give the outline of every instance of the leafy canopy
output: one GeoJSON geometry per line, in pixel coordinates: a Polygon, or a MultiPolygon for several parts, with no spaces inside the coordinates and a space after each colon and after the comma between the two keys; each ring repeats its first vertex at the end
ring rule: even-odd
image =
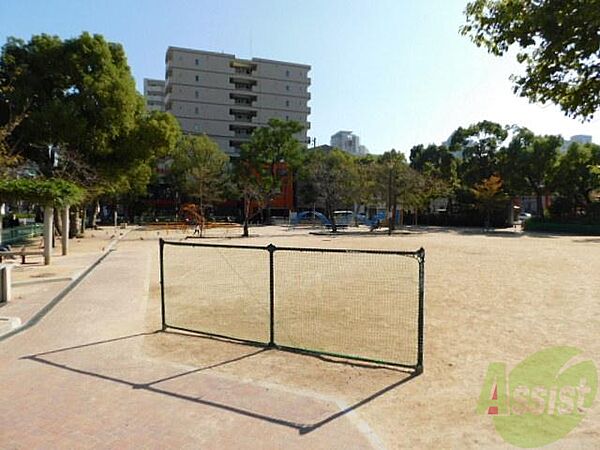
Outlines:
{"type": "Polygon", "coordinates": [[[34,36],[28,42],[14,38],[9,38],[0,55],[0,129],[4,130],[3,137],[4,154],[17,155],[36,164],[46,177],[61,176],[85,185],[95,193],[113,193],[143,189],[149,178],[153,158],[173,147],[180,133],[179,126],[173,117],[165,113],[146,113],[141,95],[137,93],[123,47],[119,44],[108,42],[101,36],[83,33],[78,37],[65,40],[45,34],[34,36]],[[48,157],[48,145],[59,146],[58,161],[48,157]]]}
{"type": "Polygon", "coordinates": [[[483,46],[492,54],[502,56],[513,46],[518,46],[517,61],[525,66],[525,74],[512,76],[515,93],[534,102],[551,102],[557,104],[568,116],[591,119],[600,106],[600,16],[600,0],[476,0],[468,3],[465,11],[466,24],[460,28],[463,35],[468,35],[477,46],[483,46]]]}
{"type": "Polygon", "coordinates": [[[4,179],[0,180],[0,200],[5,201],[26,201],[47,206],[61,207],[74,205],[79,203],[83,200],[85,193],[83,189],[77,185],[68,181],[60,179],[44,179],[20,178],[18,179],[4,179]]]}
{"type": "Polygon", "coordinates": [[[194,136],[188,135],[181,138],[173,155],[173,162],[171,168],[184,192],[200,202],[201,215],[204,215],[204,206],[225,199],[229,185],[229,157],[221,150],[217,144],[205,135],[194,136]]]}
{"type": "Polygon", "coordinates": [[[295,136],[304,129],[300,123],[293,121],[286,121],[278,119],[270,119],[266,127],[257,128],[253,133],[249,142],[242,146],[239,157],[236,161],[236,175],[245,192],[254,192],[254,197],[262,197],[266,203],[280,192],[281,184],[285,174],[301,165],[303,156],[302,146],[295,136]],[[283,164],[287,165],[287,170],[282,169],[283,164]]]}

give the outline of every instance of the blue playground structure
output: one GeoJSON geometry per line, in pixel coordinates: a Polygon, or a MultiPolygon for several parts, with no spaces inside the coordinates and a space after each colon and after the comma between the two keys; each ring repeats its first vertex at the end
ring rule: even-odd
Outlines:
{"type": "Polygon", "coordinates": [[[290,222],[294,226],[299,225],[300,221],[305,220],[316,219],[320,221],[322,225],[329,227],[333,226],[331,222],[327,217],[321,213],[316,211],[303,211],[305,212],[298,213],[295,218],[290,222]]]}
{"type": "MultiPolygon", "coordinates": [[[[336,220],[336,226],[341,227],[346,227],[352,224],[356,220],[357,223],[368,226],[372,228],[381,222],[385,220],[386,212],[380,212],[368,219],[365,214],[358,214],[350,218],[346,218],[343,220],[336,220]]],[[[324,227],[331,227],[332,225],[331,221],[323,214],[317,211],[305,211],[297,214],[295,218],[289,223],[293,226],[298,226],[302,220],[318,220],[324,227]]]]}

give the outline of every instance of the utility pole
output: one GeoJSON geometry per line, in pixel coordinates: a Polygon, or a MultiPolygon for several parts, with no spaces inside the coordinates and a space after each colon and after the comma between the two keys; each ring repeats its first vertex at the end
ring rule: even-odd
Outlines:
{"type": "Polygon", "coordinates": [[[392,166],[390,163],[389,167],[388,188],[388,235],[392,235],[392,179],[392,166]]]}

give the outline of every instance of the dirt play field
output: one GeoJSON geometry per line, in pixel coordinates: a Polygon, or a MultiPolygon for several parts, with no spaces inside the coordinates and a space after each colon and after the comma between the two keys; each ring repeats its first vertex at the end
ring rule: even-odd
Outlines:
{"type": "MultiPolygon", "coordinates": [[[[265,245],[269,243],[283,246],[402,250],[425,248],[425,351],[424,374],[410,379],[405,371],[270,350],[249,347],[220,340],[170,333],[144,341],[143,352],[153,359],[201,367],[221,356],[224,363],[210,369],[212,374],[277,391],[296,393],[313,400],[335,403],[337,412],[303,414],[302,403],[287,406],[260,394],[245,409],[255,412],[258,420],[273,420],[283,426],[296,427],[299,433],[316,436],[345,416],[350,416],[370,446],[388,448],[435,448],[508,447],[495,430],[490,416],[476,415],[476,407],[488,365],[493,362],[505,362],[509,370],[532,353],[556,345],[574,346],[584,351],[583,357],[600,362],[600,239],[589,237],[528,235],[513,231],[484,233],[475,230],[413,229],[396,234],[314,235],[307,229],[289,230],[283,227],[253,228],[254,238],[238,239],[236,230],[227,230],[227,237],[212,229],[202,242],[238,245],[265,245]]],[[[339,345],[333,350],[367,352],[373,357],[414,358],[410,348],[393,346],[414,333],[415,310],[408,306],[395,310],[388,290],[415,284],[415,265],[384,260],[380,266],[370,258],[339,271],[340,261],[289,260],[282,267],[275,292],[288,291],[279,319],[287,322],[283,338],[295,344],[308,341],[309,346],[339,345]],[[312,305],[320,282],[336,285],[327,291],[332,303],[312,305]],[[320,280],[303,278],[302,267],[316,267],[327,276],[320,280]],[[356,291],[365,302],[350,303],[345,300],[356,291]],[[309,286],[301,296],[291,294],[300,286],[309,286]],[[371,303],[378,298],[386,298],[383,304],[371,303]],[[314,318],[315,311],[323,311],[323,317],[314,318]],[[340,324],[352,318],[354,324],[340,324]]],[[[243,338],[261,340],[267,339],[268,305],[261,300],[268,297],[268,253],[234,251],[230,259],[214,252],[200,260],[187,248],[170,249],[165,254],[169,259],[166,276],[175,281],[166,292],[180,302],[173,305],[169,318],[184,327],[214,327],[210,331],[221,334],[235,326],[243,338]],[[211,306],[201,303],[211,296],[218,305],[211,314],[211,306]]],[[[597,398],[584,420],[564,438],[547,448],[598,448],[600,444],[600,402],[597,398]]],[[[149,327],[160,328],[159,289],[157,275],[151,285],[147,322],[149,327]]],[[[401,298],[402,305],[409,305],[414,291],[401,298]]],[[[184,234],[172,233],[166,239],[180,240],[184,234]]],[[[156,259],[151,270],[158,274],[156,259]]]]}

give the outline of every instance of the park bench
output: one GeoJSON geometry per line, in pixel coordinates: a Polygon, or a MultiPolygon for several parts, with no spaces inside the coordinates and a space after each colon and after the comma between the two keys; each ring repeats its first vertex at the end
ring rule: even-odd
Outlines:
{"type": "Polygon", "coordinates": [[[5,257],[10,257],[21,256],[21,263],[25,265],[26,256],[44,256],[44,250],[27,250],[24,246],[20,250],[0,251],[0,264],[5,257]]]}

